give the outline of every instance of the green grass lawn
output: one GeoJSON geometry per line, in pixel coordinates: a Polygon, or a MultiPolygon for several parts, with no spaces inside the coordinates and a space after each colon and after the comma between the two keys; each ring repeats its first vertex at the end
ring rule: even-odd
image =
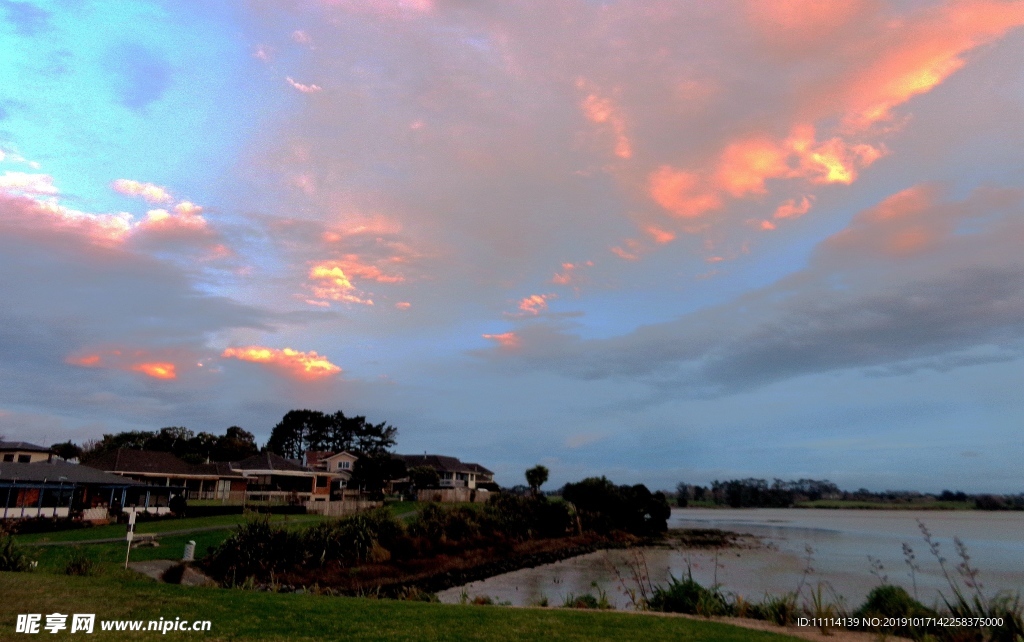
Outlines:
{"type": "MultiPolygon", "coordinates": [[[[79,555],[93,561],[97,574],[105,574],[123,567],[127,545],[125,540],[126,526],[121,524],[103,526],[51,533],[16,535],[15,542],[20,545],[30,542],[61,542],[65,545],[47,546],[20,546],[30,560],[38,561],[41,572],[62,573],[70,560],[79,555]],[[105,538],[120,538],[119,542],[95,544],[75,544],[80,541],[105,538]]],[[[181,560],[187,541],[196,541],[196,557],[205,556],[209,547],[216,547],[232,534],[233,528],[247,519],[243,514],[200,518],[173,519],[138,523],[136,533],[162,533],[187,529],[220,527],[220,530],[210,530],[178,535],[164,535],[159,538],[159,547],[141,547],[131,550],[130,561],[138,561],[160,559],[181,560]]],[[[302,528],[327,518],[314,515],[270,515],[271,521],[297,528],[302,528]]]]}
{"type": "MultiPolygon", "coordinates": [[[[241,514],[237,515],[224,515],[198,518],[166,519],[138,522],[135,529],[137,533],[158,533],[196,528],[221,527],[230,528],[243,523],[249,519],[248,515],[241,514]]],[[[86,540],[112,538],[123,538],[126,533],[126,526],[121,523],[94,527],[45,533],[35,533],[15,536],[15,541],[19,544],[35,542],[70,542],[86,540]]],[[[325,518],[315,515],[270,515],[270,521],[277,523],[308,525],[325,518]]]]}
{"type": "MultiPolygon", "coordinates": [[[[452,605],[292,594],[276,594],[224,589],[188,588],[157,583],[122,572],[100,577],[69,577],[38,573],[0,573],[0,639],[20,639],[14,632],[18,613],[95,613],[99,619],[164,619],[211,620],[211,633],[170,632],[166,635],[151,633],[99,632],[84,637],[88,640],[158,639],[247,640],[273,641],[354,639],[359,640],[472,640],[506,642],[517,640],[632,641],[784,642],[793,638],[690,619],[626,613],[452,605]]],[[[44,633],[45,639],[78,639],[78,635],[44,633]]]]}

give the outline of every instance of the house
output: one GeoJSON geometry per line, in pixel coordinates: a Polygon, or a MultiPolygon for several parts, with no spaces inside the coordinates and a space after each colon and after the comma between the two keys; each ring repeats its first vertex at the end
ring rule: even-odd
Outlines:
{"type": "Polygon", "coordinates": [[[200,464],[190,464],[167,452],[150,451],[121,448],[90,459],[87,465],[105,472],[130,478],[150,485],[185,488],[187,499],[243,499],[247,484],[246,477],[223,462],[200,464]]]}
{"type": "Polygon", "coordinates": [[[29,463],[33,463],[43,461],[50,461],[52,458],[52,454],[49,448],[40,446],[26,442],[18,441],[0,441],[0,462],[29,463]]]}
{"type": "Polygon", "coordinates": [[[296,462],[271,453],[261,453],[238,462],[211,462],[200,464],[190,464],[167,452],[126,449],[117,449],[90,459],[88,465],[112,474],[124,476],[150,485],[182,487],[188,499],[202,499],[246,501],[270,501],[276,499],[300,501],[328,499],[333,491],[341,489],[348,475],[329,472],[326,468],[322,470],[313,470],[296,462]]]}
{"type": "Polygon", "coordinates": [[[416,467],[426,467],[434,469],[438,473],[441,488],[463,488],[474,489],[494,486],[493,479],[493,472],[476,463],[464,463],[454,457],[439,455],[424,454],[422,455],[393,455],[394,458],[402,460],[408,469],[416,467]]]}
{"type": "Polygon", "coordinates": [[[355,463],[358,459],[358,456],[347,451],[342,451],[337,453],[333,453],[329,451],[307,451],[304,456],[306,466],[314,470],[322,470],[343,475],[346,482],[350,477],[355,463]]]}
{"type": "Polygon", "coordinates": [[[58,459],[32,463],[0,462],[0,519],[20,519],[40,517],[62,518],[80,514],[86,520],[102,520],[108,518],[108,509],[132,509],[157,513],[168,512],[169,499],[181,489],[164,486],[156,487],[120,476],[108,474],[90,467],[68,463],[58,459]]]}
{"type": "Polygon", "coordinates": [[[248,482],[248,494],[251,499],[268,501],[278,497],[296,501],[329,501],[332,491],[341,489],[340,481],[342,476],[325,470],[315,471],[294,461],[269,452],[264,452],[241,461],[231,463],[231,469],[245,476],[248,482]]]}

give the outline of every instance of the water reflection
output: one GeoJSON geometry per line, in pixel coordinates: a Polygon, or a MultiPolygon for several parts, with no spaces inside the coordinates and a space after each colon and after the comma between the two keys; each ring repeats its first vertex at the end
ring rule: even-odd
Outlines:
{"type": "MultiPolygon", "coordinates": [[[[796,589],[804,579],[813,587],[819,582],[828,583],[853,608],[881,578],[872,575],[869,556],[877,560],[887,581],[911,589],[909,570],[903,556],[902,543],[912,546],[922,570],[916,577],[920,598],[927,603],[939,598],[939,590],[949,591],[937,562],[931,557],[921,537],[917,520],[922,519],[941,543],[943,556],[957,564],[951,539],[956,534],[967,544],[974,564],[979,568],[987,593],[1001,589],[1024,590],[1024,513],[1004,513],[912,511],[843,511],[780,509],[711,510],[687,509],[673,511],[670,528],[719,528],[758,536],[765,544],[762,548],[718,551],[645,548],[642,552],[651,584],[665,584],[671,574],[678,578],[689,573],[703,585],[719,584],[726,590],[757,601],[767,593],[780,594],[796,589]],[[808,561],[807,546],[814,552],[808,561]]],[[[628,589],[639,589],[629,569],[634,552],[615,550],[598,552],[531,569],[524,569],[439,593],[444,602],[457,602],[463,589],[471,597],[484,594],[517,605],[535,604],[546,598],[551,605],[561,605],[567,596],[604,591],[616,608],[629,608],[628,589]]]]}

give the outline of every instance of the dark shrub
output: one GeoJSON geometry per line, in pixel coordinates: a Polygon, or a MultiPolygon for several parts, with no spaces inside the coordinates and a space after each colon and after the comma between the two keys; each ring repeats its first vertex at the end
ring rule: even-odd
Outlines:
{"type": "Polygon", "coordinates": [[[25,556],[15,544],[12,536],[0,526],[0,571],[9,571],[20,572],[29,570],[30,566],[29,562],[25,556]]]}
{"type": "Polygon", "coordinates": [[[323,522],[306,530],[302,538],[306,556],[311,562],[322,565],[330,561],[362,562],[370,558],[373,551],[385,550],[390,552],[404,535],[404,527],[385,509],[380,508],[333,522],[323,522]]]}
{"type": "Polygon", "coordinates": [[[463,506],[445,507],[435,503],[426,504],[409,527],[409,533],[414,536],[422,537],[434,545],[467,543],[494,532],[494,525],[484,512],[463,506]]]}
{"type": "Polygon", "coordinates": [[[728,606],[722,596],[716,591],[710,590],[702,586],[691,578],[678,579],[670,575],[670,580],[668,586],[656,586],[648,605],[654,610],[710,616],[723,614],[727,612],[728,606]]]}
{"type": "MultiPolygon", "coordinates": [[[[855,611],[853,615],[859,617],[900,618],[909,617],[935,617],[937,613],[916,600],[902,587],[889,585],[881,585],[871,590],[864,604],[855,611]]],[[[935,627],[922,626],[918,627],[908,626],[888,628],[886,632],[891,632],[901,636],[917,639],[929,632],[939,632],[935,627]]]]}
{"type": "Polygon", "coordinates": [[[631,486],[617,486],[604,477],[591,477],[574,484],[566,484],[562,492],[563,498],[574,505],[578,512],[584,529],[605,533],[614,530],[621,530],[638,535],[654,535],[667,531],[667,521],[671,511],[667,499],[662,492],[652,493],[642,484],[631,486]]]}
{"type": "Polygon", "coordinates": [[[485,515],[494,529],[511,539],[524,539],[534,537],[562,537],[573,527],[573,521],[569,506],[562,502],[553,502],[542,496],[522,496],[504,493],[491,497],[484,509],[485,515]]]}
{"type": "Polygon", "coordinates": [[[87,556],[80,552],[76,552],[65,566],[64,573],[71,576],[88,576],[93,574],[94,570],[94,562],[87,556]]]}
{"type": "Polygon", "coordinates": [[[289,569],[301,563],[304,557],[304,548],[300,537],[281,527],[271,525],[267,517],[252,519],[239,527],[237,531],[221,544],[208,559],[206,565],[212,575],[228,585],[236,585],[251,577],[259,581],[268,580],[272,575],[289,569]]]}

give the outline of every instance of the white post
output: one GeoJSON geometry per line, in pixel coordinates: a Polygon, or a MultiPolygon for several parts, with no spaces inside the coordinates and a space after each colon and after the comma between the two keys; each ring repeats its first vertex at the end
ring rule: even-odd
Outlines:
{"type": "Polygon", "coordinates": [[[125,564],[125,568],[127,571],[132,541],[134,537],[134,528],[136,520],[136,513],[133,509],[129,514],[129,518],[126,536],[127,544],[127,548],[125,564]]]}

